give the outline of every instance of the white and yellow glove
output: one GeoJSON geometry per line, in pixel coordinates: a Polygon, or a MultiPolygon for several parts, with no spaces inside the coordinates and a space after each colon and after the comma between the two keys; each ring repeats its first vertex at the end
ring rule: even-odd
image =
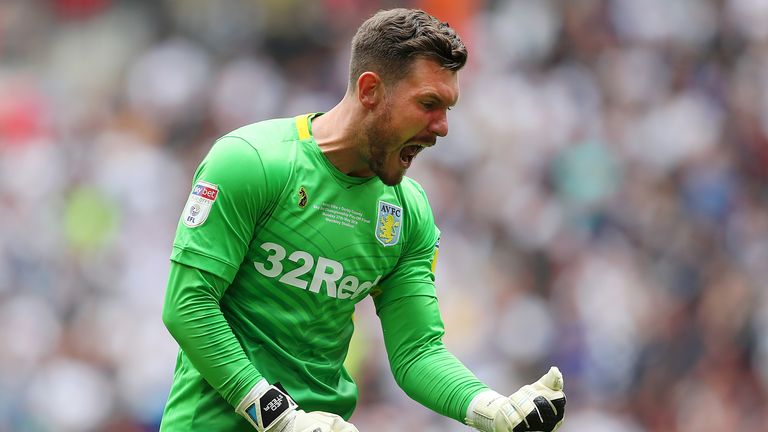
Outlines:
{"type": "Polygon", "coordinates": [[[563,422],[566,400],[563,390],[563,378],[561,372],[555,367],[551,367],[548,373],[532,384],[526,385],[508,397],[502,395],[494,391],[486,391],[475,396],[469,406],[465,423],[470,426],[480,431],[487,432],[555,432],[563,422]]]}
{"type": "Polygon", "coordinates": [[[260,432],[359,432],[355,426],[345,421],[338,415],[319,411],[307,412],[298,409],[297,404],[285,393],[276,387],[268,384],[265,380],[261,380],[251,390],[238,405],[236,412],[241,415],[260,432]]]}

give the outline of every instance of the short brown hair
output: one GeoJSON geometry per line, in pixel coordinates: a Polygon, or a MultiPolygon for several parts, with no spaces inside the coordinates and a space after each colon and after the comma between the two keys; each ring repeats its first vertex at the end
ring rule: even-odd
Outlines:
{"type": "Polygon", "coordinates": [[[361,74],[367,71],[377,72],[385,83],[394,83],[409,73],[412,60],[421,57],[433,59],[446,69],[457,71],[463,67],[467,58],[467,50],[457,33],[446,23],[440,21],[422,10],[398,8],[378,12],[363,23],[358,29],[352,40],[352,48],[350,66],[350,84],[352,88],[361,74]]]}

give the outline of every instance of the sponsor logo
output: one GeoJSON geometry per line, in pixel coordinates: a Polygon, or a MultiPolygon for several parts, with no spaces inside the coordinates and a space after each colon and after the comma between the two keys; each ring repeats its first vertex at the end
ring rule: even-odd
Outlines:
{"type": "Polygon", "coordinates": [[[200,181],[196,184],[193,189],[192,194],[194,195],[214,201],[218,193],[217,186],[212,184],[200,181]]]}
{"type": "Polygon", "coordinates": [[[275,411],[282,405],[284,397],[283,395],[279,395],[268,403],[265,407],[264,409],[268,411],[275,411]]]}
{"type": "Polygon", "coordinates": [[[402,221],[403,211],[401,207],[383,201],[379,201],[378,206],[378,213],[375,231],[376,238],[383,246],[392,246],[397,244],[399,240],[402,227],[402,221]]]}
{"type": "MultiPolygon", "coordinates": [[[[270,429],[270,426],[281,419],[291,408],[296,406],[294,402],[286,395],[282,393],[276,388],[272,387],[265,392],[259,399],[260,407],[260,421],[256,418],[257,429],[262,430],[270,429]]],[[[255,416],[249,414],[252,418],[255,416]]]]}
{"type": "Polygon", "coordinates": [[[343,264],[337,261],[320,256],[316,258],[308,252],[297,250],[289,254],[283,246],[270,242],[262,243],[261,248],[268,253],[265,262],[254,261],[253,264],[256,270],[264,276],[270,278],[277,278],[280,283],[318,294],[323,288],[326,295],[333,298],[344,299],[354,299],[362,297],[377,285],[383,275],[379,275],[372,281],[362,281],[357,276],[346,273],[343,264]],[[286,271],[285,266],[289,262],[293,263],[299,267],[286,271]],[[311,277],[305,277],[311,273],[311,277]]]}
{"type": "Polygon", "coordinates": [[[201,225],[205,222],[216,199],[218,194],[218,186],[204,181],[198,181],[194,186],[188,198],[182,218],[183,223],[189,227],[196,227],[201,225]]]}

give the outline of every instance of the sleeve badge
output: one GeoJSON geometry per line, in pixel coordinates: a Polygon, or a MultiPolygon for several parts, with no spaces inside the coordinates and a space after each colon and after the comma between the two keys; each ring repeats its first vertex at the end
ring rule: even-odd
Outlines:
{"type": "Polygon", "coordinates": [[[218,194],[218,186],[204,181],[198,181],[193,188],[186,203],[182,216],[182,220],[185,225],[189,227],[196,227],[201,225],[205,222],[216,199],[218,194]]]}

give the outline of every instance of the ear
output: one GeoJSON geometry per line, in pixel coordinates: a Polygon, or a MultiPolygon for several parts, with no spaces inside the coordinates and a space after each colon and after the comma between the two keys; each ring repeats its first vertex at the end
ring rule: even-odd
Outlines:
{"type": "Polygon", "coordinates": [[[367,109],[374,109],[383,98],[384,94],[383,83],[379,75],[374,72],[367,71],[360,75],[357,81],[357,97],[361,104],[367,109]]]}

